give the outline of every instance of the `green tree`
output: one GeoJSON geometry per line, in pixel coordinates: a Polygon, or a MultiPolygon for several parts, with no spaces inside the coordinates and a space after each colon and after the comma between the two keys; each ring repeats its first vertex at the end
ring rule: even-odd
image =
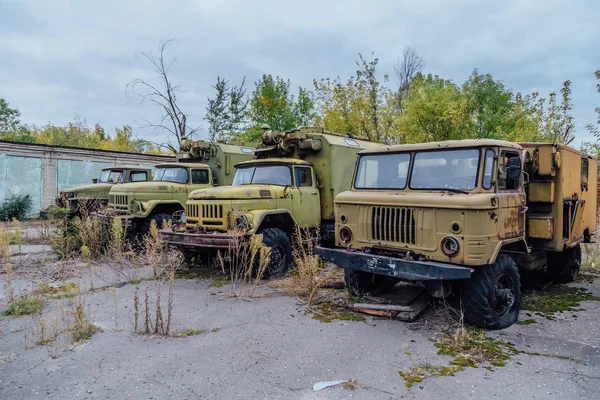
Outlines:
{"type": "Polygon", "coordinates": [[[425,75],[418,73],[414,78],[409,91],[402,99],[403,112],[398,118],[397,126],[399,134],[399,143],[410,143],[436,141],[465,138],[468,134],[469,124],[467,99],[463,95],[459,86],[436,75],[425,75]]]}
{"type": "Polygon", "coordinates": [[[381,82],[377,77],[377,71],[378,59],[374,57],[370,60],[366,60],[359,52],[359,58],[356,63],[358,68],[355,75],[350,77],[343,83],[339,76],[333,79],[325,78],[314,81],[318,110],[317,123],[327,130],[332,131],[367,137],[375,141],[384,142],[394,142],[393,127],[393,116],[396,111],[390,108],[397,106],[394,94],[386,85],[389,77],[385,76],[381,82]]]}
{"type": "Polygon", "coordinates": [[[217,81],[213,88],[215,91],[215,96],[208,99],[205,118],[209,125],[209,133],[211,141],[220,140],[229,140],[239,135],[246,118],[246,112],[249,100],[246,95],[245,82],[245,76],[240,86],[234,86],[230,88],[227,80],[217,77],[217,81]]]}
{"type": "MultiPolygon", "coordinates": [[[[589,142],[584,142],[582,148],[585,151],[589,154],[596,156],[600,156],[600,107],[595,107],[594,110],[597,119],[595,123],[586,124],[586,128],[591,135],[595,138],[595,141],[589,142]]],[[[594,72],[597,82],[596,86],[596,90],[600,95],[600,69],[594,72]]]]}
{"type": "Polygon", "coordinates": [[[255,84],[255,89],[250,97],[248,115],[251,125],[244,135],[244,140],[259,141],[262,133],[261,125],[266,124],[273,130],[284,131],[294,129],[303,125],[310,125],[314,123],[315,111],[314,101],[311,92],[299,87],[297,99],[291,92],[289,80],[265,74],[255,84]]]}
{"type": "Polygon", "coordinates": [[[467,107],[466,111],[469,116],[468,120],[466,136],[474,138],[503,138],[513,131],[515,123],[514,114],[516,106],[513,93],[509,90],[499,81],[494,80],[491,74],[480,74],[476,68],[467,80],[462,86],[462,95],[466,99],[467,107]]]}
{"type": "Polygon", "coordinates": [[[3,98],[0,98],[0,140],[4,140],[11,141],[29,143],[35,143],[36,140],[29,129],[20,122],[20,110],[11,108],[3,98]]]}

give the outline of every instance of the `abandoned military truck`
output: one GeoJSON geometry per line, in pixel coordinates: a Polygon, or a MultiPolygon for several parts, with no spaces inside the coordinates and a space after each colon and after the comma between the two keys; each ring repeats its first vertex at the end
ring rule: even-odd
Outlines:
{"type": "Polygon", "coordinates": [[[144,182],[152,179],[152,174],[150,169],[139,166],[113,166],[111,167],[103,168],[99,178],[93,180],[92,184],[73,187],[61,191],[56,199],[56,204],[60,207],[68,208],[70,213],[75,214],[81,212],[80,207],[85,207],[87,211],[95,211],[107,205],[109,198],[109,190],[116,184],[121,184],[133,182],[144,182]]]}
{"type": "Polygon", "coordinates": [[[443,297],[460,288],[466,322],[488,329],[502,329],[517,321],[521,300],[519,269],[546,269],[559,282],[568,282],[576,279],[581,263],[581,243],[590,241],[596,229],[597,160],[566,146],[543,143],[515,143],[493,140],[479,139],[393,146],[366,150],[359,153],[351,190],[337,195],[335,202],[337,248],[317,247],[316,251],[323,259],[344,267],[346,287],[355,295],[381,293],[392,288],[399,280],[421,281],[433,297],[443,297]]]}
{"type": "Polygon", "coordinates": [[[184,139],[181,146],[181,151],[177,154],[178,162],[167,163],[157,165],[153,180],[149,182],[124,184],[114,187],[109,194],[109,199],[106,211],[103,215],[105,221],[111,221],[115,217],[120,218],[122,222],[132,233],[143,234],[148,233],[152,219],[161,227],[164,221],[170,220],[175,212],[184,210],[186,200],[189,194],[196,189],[231,184],[233,180],[235,164],[253,158],[255,144],[229,144],[200,141],[191,142],[184,139]]]}
{"type": "Polygon", "coordinates": [[[346,135],[327,132],[320,128],[303,128],[286,132],[264,131],[262,145],[255,150],[255,159],[238,163],[232,186],[201,189],[191,193],[186,204],[185,223],[160,230],[161,237],[167,242],[177,246],[188,252],[210,252],[216,249],[227,250],[238,237],[248,238],[257,233],[263,234],[263,242],[270,250],[270,262],[266,267],[265,276],[273,277],[283,274],[292,262],[291,241],[296,227],[316,230],[319,226],[322,239],[333,243],[334,223],[333,199],[335,195],[350,188],[356,155],[360,150],[376,148],[380,145],[346,135]]]}

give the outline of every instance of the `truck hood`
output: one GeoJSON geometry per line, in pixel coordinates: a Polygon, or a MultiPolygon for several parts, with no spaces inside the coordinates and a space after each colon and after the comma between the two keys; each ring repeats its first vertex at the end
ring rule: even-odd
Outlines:
{"type": "Polygon", "coordinates": [[[135,195],[139,193],[152,193],[156,194],[163,193],[165,194],[170,193],[185,192],[187,185],[178,183],[158,181],[147,181],[145,182],[138,182],[115,185],[111,190],[111,194],[131,194],[135,195]]]}
{"type": "Polygon", "coordinates": [[[116,184],[110,183],[98,183],[96,184],[91,184],[72,187],[61,191],[61,193],[77,193],[82,192],[91,193],[107,192],[116,184]]]}
{"type": "Polygon", "coordinates": [[[487,209],[493,209],[497,208],[498,201],[492,203],[493,199],[497,199],[497,194],[493,193],[475,193],[465,194],[448,192],[430,191],[417,192],[417,191],[398,192],[380,191],[348,191],[343,192],[336,196],[335,201],[336,204],[397,206],[401,207],[406,206],[424,208],[487,209]]]}
{"type": "Polygon", "coordinates": [[[225,186],[202,189],[198,189],[190,193],[189,199],[198,200],[232,200],[273,199],[283,197],[284,187],[275,185],[241,185],[239,186],[225,186]]]}

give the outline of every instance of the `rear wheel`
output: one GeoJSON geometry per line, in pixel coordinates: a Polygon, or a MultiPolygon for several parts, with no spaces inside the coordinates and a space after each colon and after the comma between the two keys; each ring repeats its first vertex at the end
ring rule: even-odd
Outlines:
{"type": "Polygon", "coordinates": [[[392,289],[399,281],[397,278],[360,271],[345,269],[344,272],[345,283],[346,287],[353,296],[361,296],[369,294],[372,295],[380,295],[392,289]]]}
{"type": "Polygon", "coordinates": [[[477,268],[473,273],[471,278],[465,281],[463,288],[462,301],[464,306],[466,323],[486,329],[503,329],[512,325],[518,318],[521,301],[520,278],[517,266],[514,260],[505,254],[499,254],[494,264],[477,268]]]}
{"type": "Polygon", "coordinates": [[[269,263],[264,268],[263,278],[273,278],[281,276],[285,274],[291,265],[292,259],[292,252],[290,240],[283,230],[275,228],[269,228],[260,232],[263,236],[263,243],[269,250],[269,263]]]}
{"type": "Polygon", "coordinates": [[[576,246],[559,253],[549,253],[548,262],[548,271],[553,280],[560,283],[568,283],[574,281],[578,276],[580,270],[582,253],[580,244],[577,244],[576,246]]]}

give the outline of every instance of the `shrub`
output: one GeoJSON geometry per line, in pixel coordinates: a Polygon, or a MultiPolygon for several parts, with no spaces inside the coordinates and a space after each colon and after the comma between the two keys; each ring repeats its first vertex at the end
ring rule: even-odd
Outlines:
{"type": "Polygon", "coordinates": [[[21,220],[25,219],[26,216],[32,207],[32,201],[30,195],[17,196],[13,195],[9,198],[4,200],[4,201],[0,207],[0,221],[11,221],[14,219],[21,220]]]}

